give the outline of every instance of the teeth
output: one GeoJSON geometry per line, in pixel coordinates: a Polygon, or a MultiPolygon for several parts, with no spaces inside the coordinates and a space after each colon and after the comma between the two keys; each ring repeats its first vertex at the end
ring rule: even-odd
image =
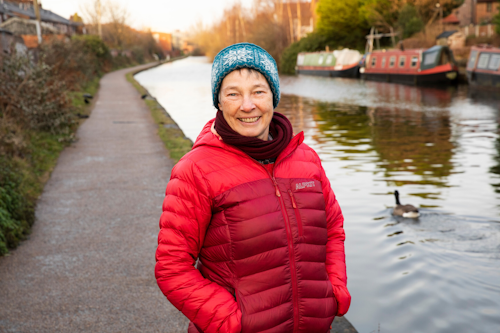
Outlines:
{"type": "Polygon", "coordinates": [[[240,121],[248,123],[256,122],[260,117],[255,117],[251,118],[239,118],[240,121]]]}

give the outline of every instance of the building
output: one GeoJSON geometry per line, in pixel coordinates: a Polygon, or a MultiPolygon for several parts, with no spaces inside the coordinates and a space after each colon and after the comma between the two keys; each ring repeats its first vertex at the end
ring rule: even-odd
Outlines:
{"type": "Polygon", "coordinates": [[[293,40],[299,40],[314,30],[315,20],[315,5],[318,1],[310,0],[290,0],[286,1],[283,1],[280,8],[284,23],[289,25],[291,33],[293,30],[293,40]]]}
{"type": "MultiPolygon", "coordinates": [[[[35,9],[34,11],[33,1],[19,0],[0,0],[0,24],[3,24],[11,18],[17,18],[25,20],[36,20],[35,9]]],[[[77,22],[66,19],[50,11],[44,9],[40,7],[41,22],[45,24],[45,26],[50,26],[56,29],[59,34],[67,35],[69,36],[75,34],[83,26],[83,22],[77,22]]]]}
{"type": "Polygon", "coordinates": [[[163,52],[164,56],[171,55],[173,50],[173,45],[172,34],[166,33],[156,32],[152,32],[153,37],[163,52]]]}
{"type": "Polygon", "coordinates": [[[459,20],[459,26],[465,26],[474,25],[487,24],[491,23],[494,16],[499,13],[499,9],[500,3],[496,0],[465,0],[463,4],[451,13],[459,20]]]}
{"type": "Polygon", "coordinates": [[[499,9],[500,3],[496,0],[477,0],[475,11],[475,20],[474,24],[484,24],[491,23],[494,16],[499,13],[499,9]]]}
{"type": "Polygon", "coordinates": [[[0,53],[6,54],[10,54],[14,51],[18,53],[24,53],[28,50],[22,38],[13,34],[13,33],[7,30],[0,28],[0,53]]]}
{"type": "Polygon", "coordinates": [[[447,46],[451,49],[453,50],[458,49],[465,47],[466,37],[464,33],[460,31],[456,30],[451,30],[453,31],[446,31],[442,33],[436,37],[436,44],[438,45],[447,46]]]}

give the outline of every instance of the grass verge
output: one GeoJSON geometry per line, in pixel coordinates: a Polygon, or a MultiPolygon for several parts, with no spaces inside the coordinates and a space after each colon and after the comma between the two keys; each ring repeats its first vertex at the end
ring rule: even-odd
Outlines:
{"type": "MultiPolygon", "coordinates": [[[[9,249],[16,248],[20,241],[26,239],[35,220],[35,210],[37,199],[41,195],[43,188],[56,164],[59,156],[63,149],[73,142],[76,130],[84,118],[80,119],[66,134],[54,134],[44,131],[26,130],[23,134],[23,143],[27,149],[25,154],[11,158],[0,155],[0,256],[9,254],[9,249]]],[[[75,115],[86,116],[90,114],[92,105],[84,102],[83,94],[88,93],[94,96],[98,92],[100,78],[96,77],[85,85],[80,92],[68,92],[67,95],[71,102],[75,115]]]]}
{"type": "MultiPolygon", "coordinates": [[[[139,72],[130,72],[126,74],[126,78],[137,90],[142,95],[148,94],[148,97],[144,100],[149,109],[154,120],[158,126],[158,134],[168,151],[172,160],[176,163],[180,160],[181,157],[191,150],[193,144],[191,140],[187,138],[183,132],[163,107],[159,104],[157,100],[149,95],[148,91],[137,82],[133,76],[139,72]]],[[[173,61],[178,60],[179,58],[170,60],[173,61]]]]}

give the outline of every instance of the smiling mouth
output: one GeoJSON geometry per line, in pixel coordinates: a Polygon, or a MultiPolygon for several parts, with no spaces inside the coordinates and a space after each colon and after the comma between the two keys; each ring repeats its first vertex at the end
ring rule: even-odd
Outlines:
{"type": "Polygon", "coordinates": [[[258,117],[246,118],[237,118],[241,121],[245,123],[251,123],[255,122],[261,118],[260,116],[256,116],[258,117]]]}

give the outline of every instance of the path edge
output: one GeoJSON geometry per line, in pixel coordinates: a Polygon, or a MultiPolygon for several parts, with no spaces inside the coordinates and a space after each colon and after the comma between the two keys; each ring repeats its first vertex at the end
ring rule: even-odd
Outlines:
{"type": "Polygon", "coordinates": [[[135,75],[141,72],[169,63],[186,58],[187,56],[175,57],[169,61],[154,63],[149,66],[136,70],[131,70],[125,74],[127,81],[133,85],[141,96],[150,111],[151,115],[157,126],[157,133],[169,153],[171,159],[176,163],[188,152],[192,149],[193,143],[185,134],[179,126],[164,107],[158,102],[156,98],[151,95],[148,90],[141,85],[135,78],[135,75]]]}

